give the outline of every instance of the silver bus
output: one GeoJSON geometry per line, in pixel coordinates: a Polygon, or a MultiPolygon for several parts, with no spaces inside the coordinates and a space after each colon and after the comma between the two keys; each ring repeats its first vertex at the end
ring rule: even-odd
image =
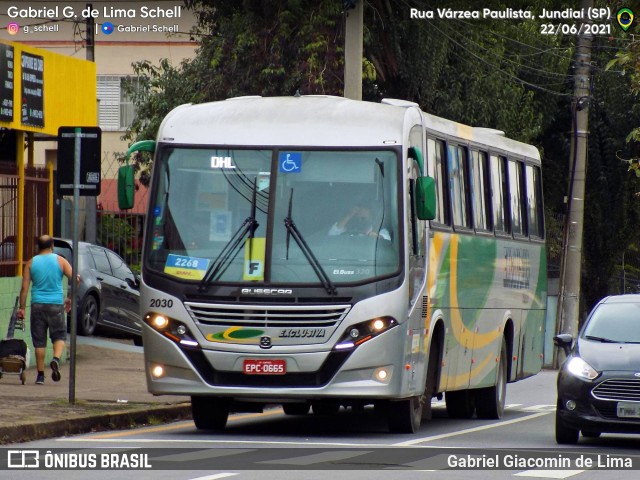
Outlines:
{"type": "MultiPolygon", "coordinates": [[[[289,415],[331,415],[343,408],[359,409],[372,405],[386,416],[391,432],[415,432],[430,415],[432,398],[444,396],[450,417],[501,418],[505,404],[506,384],[537,373],[541,369],[546,299],[546,267],[540,157],[536,148],[505,137],[502,132],[463,125],[422,112],[415,103],[391,99],[376,103],[326,96],[275,97],[244,97],[204,104],[179,106],[164,118],[156,139],[133,145],[130,150],[154,151],[140,284],[144,352],[148,389],[155,395],[190,395],[196,428],[224,430],[230,412],[261,411],[265,405],[279,404],[289,415]]],[[[131,177],[122,174],[121,197],[130,198],[131,177]]]]}

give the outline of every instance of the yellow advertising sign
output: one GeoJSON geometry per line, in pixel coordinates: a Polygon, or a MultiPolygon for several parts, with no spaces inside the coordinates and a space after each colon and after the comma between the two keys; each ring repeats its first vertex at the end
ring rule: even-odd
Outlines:
{"type": "Polygon", "coordinates": [[[62,55],[15,42],[4,42],[0,43],[0,127],[24,131],[57,135],[59,126],[97,126],[96,76],[96,65],[92,62],[62,55]]]}

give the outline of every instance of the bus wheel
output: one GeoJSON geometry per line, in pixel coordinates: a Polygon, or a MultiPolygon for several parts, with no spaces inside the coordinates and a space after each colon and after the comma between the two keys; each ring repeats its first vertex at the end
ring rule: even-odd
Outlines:
{"type": "Polygon", "coordinates": [[[227,422],[230,409],[230,401],[219,397],[195,396],[191,396],[192,413],[192,417],[197,429],[204,430],[223,430],[227,422]]]}
{"type": "Polygon", "coordinates": [[[499,362],[498,367],[497,377],[495,386],[480,389],[476,390],[476,411],[478,418],[485,419],[498,419],[502,417],[504,411],[506,395],[507,373],[507,349],[505,340],[503,337],[499,362]]]}
{"type": "Polygon", "coordinates": [[[431,404],[433,396],[437,393],[439,368],[441,360],[440,351],[440,343],[435,339],[430,346],[427,370],[427,376],[424,395],[425,397],[425,401],[422,410],[422,420],[432,420],[432,406],[431,404]]]}
{"type": "Polygon", "coordinates": [[[310,404],[305,402],[306,403],[283,403],[282,406],[283,410],[286,415],[307,415],[309,412],[310,404]]]}
{"type": "Polygon", "coordinates": [[[460,390],[458,391],[454,391],[446,392],[445,397],[447,414],[450,418],[463,419],[468,419],[474,416],[473,415],[475,410],[474,398],[469,390],[460,390]]]}
{"type": "Polygon", "coordinates": [[[417,396],[402,400],[390,402],[388,413],[388,426],[391,433],[413,433],[417,432],[420,426],[422,418],[422,408],[421,397],[417,396]]]}

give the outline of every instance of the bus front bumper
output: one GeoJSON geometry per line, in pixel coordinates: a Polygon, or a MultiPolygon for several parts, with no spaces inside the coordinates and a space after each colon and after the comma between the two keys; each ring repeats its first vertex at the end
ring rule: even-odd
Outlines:
{"type": "Polygon", "coordinates": [[[403,345],[407,334],[401,325],[351,350],[329,350],[314,352],[292,352],[292,349],[276,351],[266,350],[251,352],[227,351],[182,347],[148,328],[144,331],[145,360],[148,390],[155,395],[207,395],[229,397],[239,400],[256,400],[273,401],[281,399],[308,400],[323,398],[367,398],[384,399],[407,395],[409,391],[404,391],[412,382],[410,377],[416,370],[403,365],[405,351],[397,345],[403,345]],[[251,362],[268,360],[285,365],[286,374],[247,374],[244,369],[245,361],[251,362]]]}

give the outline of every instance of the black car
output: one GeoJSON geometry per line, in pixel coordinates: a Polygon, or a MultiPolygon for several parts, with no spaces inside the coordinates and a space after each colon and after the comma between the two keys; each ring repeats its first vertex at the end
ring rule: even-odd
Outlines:
{"type": "MultiPolygon", "coordinates": [[[[81,280],[78,286],[77,321],[78,333],[82,335],[92,335],[98,326],[104,327],[133,335],[135,345],[141,345],[142,326],[139,311],[139,281],[121,257],[114,252],[104,247],[84,242],[78,242],[78,271],[81,280]]],[[[64,257],[72,264],[72,250],[73,242],[65,239],[54,238],[54,252],[64,257]]]]}
{"type": "Polygon", "coordinates": [[[584,437],[597,437],[603,432],[620,433],[640,433],[640,294],[629,294],[606,297],[595,306],[588,316],[575,342],[569,334],[562,334],[554,337],[554,343],[564,348],[568,356],[559,372],[557,382],[558,395],[556,414],[556,441],[561,444],[574,444],[578,442],[580,431],[584,437]]]}

